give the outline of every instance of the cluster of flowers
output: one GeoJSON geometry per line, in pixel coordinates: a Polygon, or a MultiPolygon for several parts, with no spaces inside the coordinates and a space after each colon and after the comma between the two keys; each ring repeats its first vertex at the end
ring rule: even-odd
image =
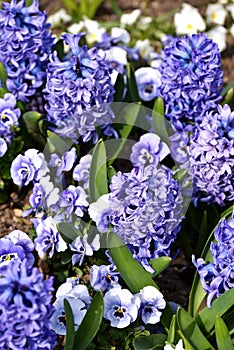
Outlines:
{"type": "Polygon", "coordinates": [[[1,33],[0,42],[0,60],[4,65],[7,75],[6,85],[8,90],[13,93],[17,100],[25,101],[29,101],[30,96],[34,95],[38,88],[44,84],[46,76],[46,69],[54,39],[52,33],[49,29],[50,25],[46,23],[47,15],[43,12],[39,10],[39,1],[34,0],[30,6],[25,6],[25,1],[19,1],[13,0],[9,3],[3,2],[0,12],[0,29],[1,33]]]}
{"type": "Polygon", "coordinates": [[[46,280],[37,267],[33,267],[34,261],[33,251],[34,245],[26,233],[19,230],[15,230],[0,240],[0,313],[1,317],[0,330],[0,345],[1,349],[45,349],[50,350],[56,345],[56,335],[52,329],[50,318],[54,310],[52,304],[53,290],[53,276],[46,280]]]}
{"type": "Polygon", "coordinates": [[[18,120],[20,116],[20,109],[16,107],[16,99],[14,95],[10,93],[5,93],[4,98],[0,98],[0,157],[4,156],[4,155],[7,151],[8,148],[12,141],[14,136],[14,132],[15,132],[18,126],[18,120]]]}
{"type": "MultiPolygon", "coordinates": [[[[104,318],[110,321],[110,326],[118,328],[125,328],[131,323],[137,320],[139,314],[142,320],[146,324],[155,324],[159,322],[162,312],[166,305],[163,295],[153,286],[148,286],[144,288],[138,293],[133,295],[128,289],[124,289],[116,282],[116,275],[107,264],[99,266],[94,265],[91,270],[91,277],[90,284],[96,291],[101,289],[104,291],[108,288],[104,295],[104,318]]],[[[64,305],[64,298],[68,300],[74,316],[75,331],[82,321],[90,304],[91,300],[87,287],[79,282],[79,278],[68,278],[58,289],[56,295],[56,300],[54,304],[55,310],[51,318],[52,326],[56,333],[62,335],[66,335],[66,325],[64,305]]]]}
{"type": "Polygon", "coordinates": [[[218,297],[224,293],[228,290],[234,287],[234,268],[233,270],[234,262],[234,212],[231,218],[229,219],[224,218],[219,224],[214,233],[215,238],[217,242],[211,242],[210,248],[210,252],[213,259],[213,262],[207,262],[201,258],[195,259],[195,256],[193,256],[193,262],[197,269],[199,274],[202,285],[204,289],[208,294],[207,303],[208,307],[211,307],[212,301],[215,297],[218,297]]]}
{"type": "Polygon", "coordinates": [[[90,217],[96,222],[97,227],[100,232],[106,232],[110,224],[112,225],[114,230],[128,246],[132,252],[134,257],[149,271],[153,271],[149,264],[149,260],[164,255],[169,255],[170,251],[169,247],[176,237],[179,228],[179,224],[183,217],[183,204],[182,189],[177,180],[173,178],[174,172],[165,166],[159,164],[170,152],[168,146],[155,134],[149,133],[143,135],[138,142],[134,145],[130,156],[133,166],[132,172],[124,173],[118,172],[112,179],[110,187],[110,194],[104,195],[99,198],[97,202],[91,204],[89,208],[90,217]]]}

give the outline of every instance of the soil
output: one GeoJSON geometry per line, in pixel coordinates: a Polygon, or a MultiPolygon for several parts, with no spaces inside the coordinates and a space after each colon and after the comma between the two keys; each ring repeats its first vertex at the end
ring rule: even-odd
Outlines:
{"type": "MultiPolygon", "coordinates": [[[[162,292],[169,301],[174,301],[183,307],[187,309],[189,293],[191,286],[191,263],[187,261],[183,253],[180,253],[169,268],[157,278],[157,282],[162,292]]],[[[21,217],[24,207],[28,202],[29,193],[27,189],[19,192],[15,191],[9,194],[9,199],[4,204],[0,204],[0,238],[15,229],[19,229],[25,232],[29,232],[31,225],[30,220],[21,217]]],[[[161,15],[171,10],[180,8],[183,1],[179,0],[150,1],[150,0],[141,1],[133,0],[120,0],[116,2],[119,8],[125,12],[129,12],[139,7],[144,15],[157,16],[161,15]]],[[[234,42],[233,38],[228,38],[227,49],[222,53],[224,76],[224,86],[234,80],[234,42]]],[[[111,8],[110,1],[104,1],[97,14],[95,19],[113,21],[118,18],[111,8]]],[[[48,1],[50,0],[40,0],[41,9],[45,9],[49,15],[55,12],[61,7],[63,7],[61,0],[48,1]]],[[[186,2],[197,6],[198,1],[186,1],[186,2]]],[[[201,6],[201,12],[204,11],[204,6],[201,6]]]]}

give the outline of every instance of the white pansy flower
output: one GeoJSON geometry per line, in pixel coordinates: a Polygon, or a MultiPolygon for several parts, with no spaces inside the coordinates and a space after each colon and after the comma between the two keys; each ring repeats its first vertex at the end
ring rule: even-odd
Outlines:
{"type": "Polygon", "coordinates": [[[100,27],[99,23],[97,21],[88,19],[87,17],[83,17],[84,21],[84,26],[86,30],[87,33],[86,36],[87,43],[90,45],[96,42],[102,41],[102,37],[103,35],[106,31],[104,28],[100,27]]]}
{"type": "Polygon", "coordinates": [[[154,52],[154,50],[150,43],[149,39],[144,39],[146,40],[137,40],[135,45],[135,49],[138,49],[141,57],[143,57],[145,59],[149,59],[150,57],[152,52],[154,52]]]}
{"type": "Polygon", "coordinates": [[[220,4],[209,4],[207,8],[206,13],[207,23],[212,24],[224,25],[225,20],[227,13],[226,9],[220,4]]]}
{"type": "Polygon", "coordinates": [[[137,20],[141,14],[141,13],[140,9],[136,9],[134,10],[130,13],[126,14],[123,14],[120,19],[121,26],[124,27],[127,25],[130,26],[134,24],[137,20]]]}
{"type": "Polygon", "coordinates": [[[144,16],[140,17],[137,23],[137,27],[142,30],[146,30],[151,22],[152,22],[152,17],[148,16],[144,16]]]}
{"type": "Polygon", "coordinates": [[[125,29],[117,27],[112,27],[110,37],[111,35],[112,40],[116,40],[116,41],[125,43],[126,44],[130,42],[130,36],[129,32],[125,29]]]}
{"type": "Polygon", "coordinates": [[[84,23],[85,22],[81,21],[78,23],[74,23],[67,28],[67,31],[72,34],[77,34],[81,32],[84,27],[84,23]]]}
{"type": "Polygon", "coordinates": [[[53,27],[58,25],[62,23],[67,23],[71,21],[72,19],[72,17],[68,14],[64,8],[59,9],[57,12],[52,15],[48,17],[48,21],[51,25],[53,27]]]}
{"type": "Polygon", "coordinates": [[[192,34],[204,31],[206,28],[205,22],[204,20],[197,9],[190,5],[186,3],[182,4],[182,8],[181,12],[175,14],[174,19],[174,23],[177,35],[178,34],[192,34]]]}
{"type": "Polygon", "coordinates": [[[226,47],[226,37],[227,31],[225,27],[221,26],[216,26],[206,33],[208,37],[214,41],[218,46],[220,51],[223,51],[226,47]]]}

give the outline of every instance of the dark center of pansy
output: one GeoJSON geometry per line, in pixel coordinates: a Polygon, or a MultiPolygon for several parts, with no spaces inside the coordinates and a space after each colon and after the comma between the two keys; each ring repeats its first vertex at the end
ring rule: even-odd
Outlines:
{"type": "Polygon", "coordinates": [[[114,317],[122,319],[123,318],[124,318],[126,310],[126,308],[118,306],[115,306],[114,309],[115,311],[113,315],[114,315],[114,317]]]}

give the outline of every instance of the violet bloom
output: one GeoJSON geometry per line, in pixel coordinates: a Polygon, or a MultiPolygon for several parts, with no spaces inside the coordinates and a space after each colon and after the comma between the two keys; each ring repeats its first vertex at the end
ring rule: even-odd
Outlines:
{"type": "Polygon", "coordinates": [[[59,189],[55,187],[54,186],[52,182],[50,181],[50,177],[49,175],[41,178],[38,182],[34,184],[33,191],[29,198],[29,202],[32,208],[32,209],[27,210],[24,212],[24,216],[28,215],[33,211],[36,213],[48,210],[58,202],[59,198],[59,189]]]}
{"type": "Polygon", "coordinates": [[[72,214],[73,211],[77,216],[82,217],[84,213],[84,209],[90,204],[86,201],[87,195],[82,187],[78,186],[76,187],[72,185],[70,185],[69,187],[62,192],[60,196],[60,200],[59,204],[63,210],[65,210],[68,216],[72,214]]]}
{"type": "Polygon", "coordinates": [[[112,210],[111,206],[110,195],[109,194],[105,194],[101,196],[100,196],[96,202],[91,203],[88,210],[90,217],[96,224],[98,231],[102,233],[107,231],[109,227],[110,223],[110,217],[112,214],[112,210]]]}
{"type": "Polygon", "coordinates": [[[28,266],[32,266],[34,262],[34,257],[32,253],[34,249],[34,245],[30,238],[29,238],[27,234],[20,230],[14,230],[3,238],[0,239],[0,269],[3,270],[7,268],[9,264],[11,264],[17,261],[22,261],[27,259],[28,266]]]}
{"type": "MultiPolygon", "coordinates": [[[[51,324],[53,329],[57,334],[61,335],[65,335],[66,333],[66,315],[64,307],[64,298],[58,298],[53,305],[54,307],[54,311],[50,319],[51,324]]],[[[69,297],[65,297],[69,303],[71,307],[74,319],[74,331],[76,331],[81,323],[84,317],[87,310],[85,305],[81,300],[69,297]]]]}
{"type": "Polygon", "coordinates": [[[20,109],[16,107],[16,101],[15,96],[9,93],[6,93],[3,98],[0,98],[0,137],[2,137],[8,144],[12,141],[14,134],[14,128],[15,128],[19,125],[18,120],[20,116],[20,109]]]}
{"type": "Polygon", "coordinates": [[[67,245],[59,233],[57,229],[56,224],[53,219],[52,217],[48,217],[45,219],[32,219],[34,226],[36,230],[37,236],[34,241],[35,247],[35,248],[42,259],[45,256],[46,252],[51,259],[54,254],[55,250],[59,252],[64,251],[67,249],[67,245]]]}
{"type": "Polygon", "coordinates": [[[56,171],[56,176],[60,176],[61,175],[63,171],[67,171],[71,170],[73,166],[76,159],[76,150],[74,147],[69,151],[65,152],[61,157],[56,154],[52,154],[48,165],[57,168],[56,171]]]}
{"type": "Polygon", "coordinates": [[[200,258],[196,260],[193,255],[192,260],[198,271],[203,289],[208,293],[207,302],[207,306],[211,308],[213,299],[220,296],[228,290],[234,287],[234,218],[234,212],[229,220],[225,218],[221,220],[214,233],[214,236],[217,242],[211,242],[210,249],[211,256],[213,261],[207,263],[204,259],[200,258]]]}
{"type": "Polygon", "coordinates": [[[97,291],[102,290],[103,292],[112,288],[121,287],[118,282],[118,279],[120,274],[113,269],[112,265],[102,265],[98,266],[93,264],[90,270],[90,283],[93,288],[97,291]]]}
{"type": "Polygon", "coordinates": [[[13,0],[9,3],[3,1],[0,13],[0,29],[1,33],[0,42],[0,61],[4,64],[7,75],[7,87],[20,101],[28,101],[30,96],[34,95],[38,88],[42,86],[45,81],[46,73],[46,69],[50,52],[54,41],[51,31],[48,30],[49,26],[46,22],[47,18],[46,13],[39,10],[39,1],[33,0],[31,6],[25,6],[25,1],[19,1],[13,0]]]}
{"type": "Polygon", "coordinates": [[[92,158],[93,157],[89,154],[86,155],[80,158],[79,162],[75,167],[73,171],[73,178],[74,180],[80,182],[80,180],[83,184],[83,188],[86,189],[89,187],[89,174],[92,158]]]}
{"type": "Polygon", "coordinates": [[[165,105],[165,116],[171,121],[174,128],[179,132],[186,131],[194,131],[194,123],[200,123],[207,111],[213,110],[221,99],[220,91],[222,86],[222,81],[223,73],[221,69],[221,56],[217,45],[203,33],[188,35],[174,39],[164,50],[164,61],[159,69],[161,76],[160,96],[164,99],[165,105]]]}
{"type": "Polygon", "coordinates": [[[208,203],[209,204],[215,202],[220,205],[224,205],[226,201],[232,201],[234,197],[234,114],[228,105],[218,106],[217,111],[213,111],[205,115],[202,122],[197,128],[191,138],[191,143],[189,148],[190,160],[190,171],[193,176],[194,186],[194,195],[193,195],[195,203],[199,199],[208,203]]]}
{"type": "Polygon", "coordinates": [[[7,151],[7,147],[8,149],[6,141],[2,138],[0,136],[0,158],[1,156],[2,158],[7,151]]]}
{"type": "Polygon", "coordinates": [[[75,298],[81,300],[85,305],[87,309],[91,302],[91,298],[88,289],[85,285],[81,284],[79,284],[79,279],[77,278],[67,278],[65,283],[59,286],[59,287],[56,293],[56,298],[75,298]]]}
{"type": "MultiPolygon", "coordinates": [[[[67,137],[71,137],[75,143],[80,135],[87,141],[95,134],[95,128],[96,118],[93,114],[94,111],[101,116],[103,114],[101,110],[102,106],[113,101],[114,90],[110,78],[111,69],[109,65],[105,60],[104,56],[100,56],[98,48],[94,47],[88,50],[87,45],[79,46],[79,42],[84,33],[75,35],[63,34],[61,38],[70,46],[71,50],[62,62],[54,51],[51,57],[47,72],[47,80],[46,87],[44,91],[47,104],[48,119],[57,126],[56,132],[65,132],[67,137]],[[86,129],[92,131],[87,139],[87,133],[86,129]]],[[[111,123],[111,119],[108,119],[107,127],[111,123]]]]}
{"type": "Polygon", "coordinates": [[[78,236],[70,245],[70,249],[75,252],[77,253],[72,256],[72,263],[74,266],[77,262],[81,266],[85,257],[86,256],[91,256],[93,255],[93,251],[97,251],[100,249],[100,245],[99,234],[94,237],[90,243],[90,239],[88,243],[88,235],[86,234],[82,237],[78,236]]]}
{"type": "Polygon", "coordinates": [[[111,288],[104,296],[104,317],[109,320],[112,327],[123,328],[127,327],[131,323],[135,321],[138,315],[138,310],[140,302],[139,298],[134,298],[132,293],[126,289],[115,288],[111,288]]]}
{"type": "Polygon", "coordinates": [[[159,88],[161,84],[161,77],[159,71],[151,67],[141,67],[136,70],[135,75],[138,88],[138,92],[140,97],[143,101],[150,101],[154,99],[155,97],[159,96],[159,88]]]}
{"type": "Polygon", "coordinates": [[[161,310],[162,310],[166,307],[166,303],[161,292],[159,290],[152,286],[146,286],[137,294],[133,297],[139,297],[141,302],[140,310],[139,310],[142,319],[145,324],[154,324],[159,322],[162,314],[161,310]]]}
{"type": "Polygon", "coordinates": [[[0,310],[5,312],[1,316],[0,331],[1,337],[0,341],[2,349],[39,349],[52,350],[56,343],[56,337],[54,333],[51,329],[51,325],[50,318],[53,311],[53,307],[51,303],[53,294],[53,277],[45,280],[43,274],[41,274],[38,268],[32,268],[28,266],[27,260],[22,261],[17,261],[9,266],[1,275],[0,282],[0,310]]]}
{"type": "Polygon", "coordinates": [[[48,169],[44,158],[44,154],[35,149],[28,149],[23,155],[19,154],[12,162],[10,170],[13,181],[16,185],[22,186],[26,186],[32,181],[39,181],[40,177],[44,176],[48,169]]]}
{"type": "Polygon", "coordinates": [[[149,164],[151,165],[153,164],[156,168],[158,164],[161,160],[163,160],[169,153],[170,155],[170,151],[168,147],[165,143],[161,141],[159,136],[155,134],[151,133],[148,133],[141,136],[139,141],[133,145],[132,150],[132,152],[130,156],[131,162],[132,162],[134,166],[145,166],[149,164]]]}

